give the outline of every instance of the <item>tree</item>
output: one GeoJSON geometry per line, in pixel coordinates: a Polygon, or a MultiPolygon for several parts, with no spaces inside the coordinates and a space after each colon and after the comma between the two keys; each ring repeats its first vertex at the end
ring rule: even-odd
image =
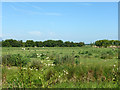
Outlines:
{"type": "Polygon", "coordinates": [[[77,46],[80,47],[85,45],[84,42],[81,42],[77,43],[77,46]]]}
{"type": "Polygon", "coordinates": [[[41,41],[36,41],[35,44],[35,46],[39,47],[43,47],[43,42],[41,41]]]}
{"type": "Polygon", "coordinates": [[[34,47],[35,45],[34,41],[32,40],[27,40],[25,43],[25,47],[34,47]]]}

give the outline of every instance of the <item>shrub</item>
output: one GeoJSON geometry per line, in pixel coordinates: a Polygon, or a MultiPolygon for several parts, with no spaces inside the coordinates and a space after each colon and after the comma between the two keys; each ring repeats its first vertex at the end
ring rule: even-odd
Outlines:
{"type": "Polygon", "coordinates": [[[29,58],[21,56],[20,54],[14,54],[12,55],[6,55],[2,57],[2,64],[6,65],[15,66],[24,66],[31,60],[29,58]]]}
{"type": "Polygon", "coordinates": [[[79,58],[79,55],[75,55],[75,58],[79,58]]]}
{"type": "Polygon", "coordinates": [[[41,61],[42,60],[43,60],[48,56],[44,53],[40,54],[41,61]]]}
{"type": "Polygon", "coordinates": [[[34,69],[38,69],[38,70],[43,66],[40,60],[32,60],[34,61],[30,62],[29,67],[34,69]]]}
{"type": "Polygon", "coordinates": [[[37,54],[36,53],[32,53],[30,56],[29,54],[30,58],[37,58],[37,54]]]}
{"type": "Polygon", "coordinates": [[[83,52],[86,54],[88,54],[88,51],[83,52]]]}
{"type": "Polygon", "coordinates": [[[113,55],[106,53],[102,53],[101,55],[101,59],[112,59],[113,57],[113,55]]]}

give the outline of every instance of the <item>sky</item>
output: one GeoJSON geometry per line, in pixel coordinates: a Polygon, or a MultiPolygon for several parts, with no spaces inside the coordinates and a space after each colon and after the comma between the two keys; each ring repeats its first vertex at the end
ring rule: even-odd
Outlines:
{"type": "Polygon", "coordinates": [[[85,42],[86,44],[94,42],[94,41],[103,39],[116,40],[118,39],[118,3],[116,2],[3,2],[2,5],[2,38],[3,40],[8,39],[13,39],[26,41],[27,40],[41,41],[50,40],[61,40],[66,41],[81,42],[85,42]]]}

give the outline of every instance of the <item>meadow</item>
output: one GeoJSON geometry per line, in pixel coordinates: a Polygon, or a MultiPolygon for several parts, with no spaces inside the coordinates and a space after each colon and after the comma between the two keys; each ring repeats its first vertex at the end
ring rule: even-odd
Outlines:
{"type": "Polygon", "coordinates": [[[97,48],[89,46],[85,46],[81,47],[3,47],[2,50],[2,87],[5,88],[118,88],[118,49],[116,48],[97,48]]]}

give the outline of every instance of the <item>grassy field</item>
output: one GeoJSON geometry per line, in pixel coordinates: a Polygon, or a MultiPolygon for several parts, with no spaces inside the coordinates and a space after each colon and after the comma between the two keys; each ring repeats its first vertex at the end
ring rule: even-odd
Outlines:
{"type": "Polygon", "coordinates": [[[96,48],[88,46],[84,46],[86,47],[25,47],[25,50],[22,49],[22,47],[3,47],[2,50],[2,76],[3,88],[54,88],[117,88],[118,86],[117,81],[118,83],[118,72],[117,74],[118,68],[118,52],[117,48],[96,48]]]}

